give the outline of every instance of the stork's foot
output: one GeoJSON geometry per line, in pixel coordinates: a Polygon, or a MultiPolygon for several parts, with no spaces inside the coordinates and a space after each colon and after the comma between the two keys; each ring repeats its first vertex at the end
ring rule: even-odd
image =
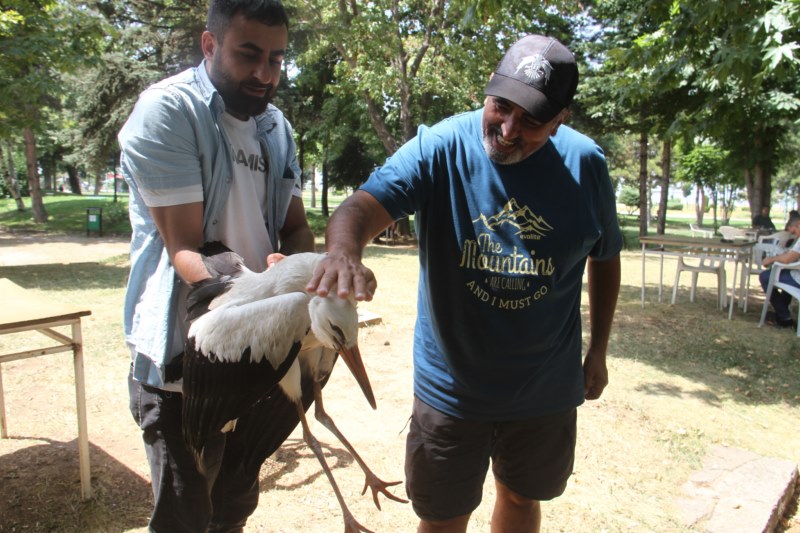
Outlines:
{"type": "Polygon", "coordinates": [[[378,495],[380,493],[392,500],[401,503],[408,503],[408,500],[396,496],[387,490],[390,487],[400,484],[402,481],[390,482],[386,482],[380,479],[370,471],[366,473],[366,474],[364,487],[361,494],[364,495],[368,487],[372,490],[372,494],[374,502],[377,508],[381,511],[381,507],[378,495]]]}
{"type": "Polygon", "coordinates": [[[368,529],[359,523],[349,511],[349,510],[343,508],[344,514],[345,533],[374,533],[373,531],[368,529]]]}

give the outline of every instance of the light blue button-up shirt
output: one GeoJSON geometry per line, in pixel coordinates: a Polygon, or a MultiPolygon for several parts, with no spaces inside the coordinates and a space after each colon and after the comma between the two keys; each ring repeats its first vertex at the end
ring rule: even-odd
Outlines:
{"type": "MultiPolygon", "coordinates": [[[[224,108],[223,100],[209,79],[204,62],[198,67],[190,69],[155,84],[144,91],[118,137],[121,148],[121,171],[130,187],[129,213],[132,229],[130,260],[131,266],[124,306],[124,331],[126,342],[132,351],[135,379],[156,387],[165,387],[165,368],[180,351],[174,345],[178,300],[180,281],[169,259],[168,253],[141,192],[165,192],[196,191],[198,184],[202,186],[202,197],[193,198],[190,193],[186,201],[204,201],[204,231],[207,236],[221,215],[230,191],[234,170],[230,147],[218,119],[224,108]]],[[[294,188],[300,184],[300,174],[291,127],[280,110],[270,104],[267,110],[256,118],[258,137],[268,163],[267,182],[267,227],[271,241],[279,249],[279,231],[283,225],[294,188]]]]}

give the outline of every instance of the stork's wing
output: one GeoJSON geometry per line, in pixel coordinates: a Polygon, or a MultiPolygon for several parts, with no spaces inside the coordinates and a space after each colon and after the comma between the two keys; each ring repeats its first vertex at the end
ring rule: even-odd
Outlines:
{"type": "MultiPolygon", "coordinates": [[[[299,424],[298,414],[295,405],[277,386],[269,395],[262,399],[239,418],[235,431],[229,434],[226,441],[226,449],[237,449],[229,457],[242,457],[245,464],[244,471],[249,471],[263,464],[285,441],[299,424]]],[[[308,410],[313,402],[313,378],[303,372],[301,385],[304,410],[308,410]]],[[[322,387],[326,384],[331,374],[327,374],[322,381],[322,387]]]]}
{"type": "Polygon", "coordinates": [[[308,328],[307,296],[299,292],[236,306],[221,307],[207,313],[193,323],[185,348],[183,367],[183,435],[189,447],[198,458],[202,456],[202,451],[208,436],[218,432],[229,422],[242,416],[250,407],[268,394],[284,376],[296,357],[301,345],[301,340],[308,328]]]}
{"type": "Polygon", "coordinates": [[[188,445],[197,457],[201,456],[207,437],[218,432],[229,422],[237,419],[251,407],[274,388],[295,360],[301,344],[297,342],[292,347],[285,360],[275,369],[268,360],[264,359],[257,363],[251,363],[249,348],[245,353],[240,363],[228,363],[212,362],[204,355],[196,351],[187,344],[183,365],[183,435],[188,445]]]}

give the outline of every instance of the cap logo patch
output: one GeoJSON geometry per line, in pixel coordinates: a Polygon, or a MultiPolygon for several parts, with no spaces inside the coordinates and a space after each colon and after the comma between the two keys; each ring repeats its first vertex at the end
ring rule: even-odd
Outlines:
{"type": "Polygon", "coordinates": [[[525,57],[521,60],[516,69],[515,74],[518,74],[522,70],[527,79],[529,84],[535,81],[543,80],[545,86],[549,81],[553,68],[549,61],[541,54],[534,55],[525,57]]]}

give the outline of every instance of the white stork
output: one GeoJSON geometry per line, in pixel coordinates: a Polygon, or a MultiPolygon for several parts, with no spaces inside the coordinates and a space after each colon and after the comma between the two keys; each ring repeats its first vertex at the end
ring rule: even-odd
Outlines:
{"type": "MultiPolygon", "coordinates": [[[[321,392],[340,353],[374,410],[376,403],[357,344],[358,320],[355,300],[338,298],[333,290],[327,299],[307,293],[305,287],[323,254],[303,253],[288,256],[263,273],[255,273],[240,264],[226,270],[236,274],[222,277],[210,294],[219,293],[208,306],[208,311],[194,320],[191,325],[183,362],[183,432],[188,444],[202,466],[202,452],[206,437],[214,432],[234,430],[237,419],[244,416],[258,403],[258,420],[248,423],[249,437],[241,442],[248,447],[248,440],[258,449],[249,451],[252,459],[260,464],[284,441],[299,422],[302,426],[304,440],[315,454],[331,484],[344,516],[346,532],[369,531],[357,522],[347,507],[317,440],[310,430],[304,413],[310,399],[314,401],[316,418],[340,440],[361,467],[366,477],[363,493],[370,486],[376,506],[380,509],[378,493],[398,502],[406,502],[386,489],[401,482],[388,483],[381,480],[370,470],[324,410],[321,392]],[[273,434],[257,435],[259,426],[273,434]],[[293,412],[287,409],[285,398],[293,405],[293,412]]],[[[234,254],[225,254],[225,261],[237,258],[234,254]]]]}

